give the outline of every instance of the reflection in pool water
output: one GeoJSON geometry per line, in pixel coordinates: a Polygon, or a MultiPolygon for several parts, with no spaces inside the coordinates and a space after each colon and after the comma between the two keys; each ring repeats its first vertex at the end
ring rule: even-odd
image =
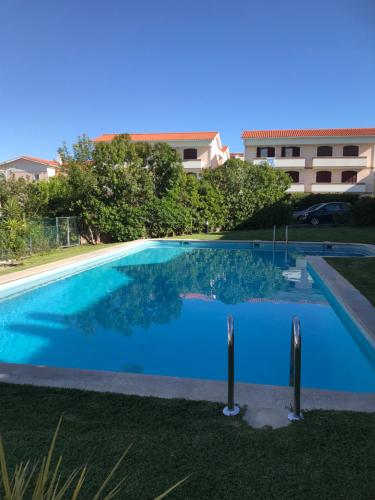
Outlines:
{"type": "Polygon", "coordinates": [[[0,361],[202,378],[226,379],[226,316],[233,313],[235,320],[237,357],[236,362],[236,379],[246,382],[287,385],[290,325],[293,314],[300,316],[303,333],[303,382],[305,386],[344,390],[369,391],[375,389],[374,355],[371,349],[356,340],[357,333],[343,324],[307,271],[305,258],[296,251],[268,251],[253,249],[200,248],[167,245],[157,248],[150,248],[37,289],[0,303],[0,361]]]}

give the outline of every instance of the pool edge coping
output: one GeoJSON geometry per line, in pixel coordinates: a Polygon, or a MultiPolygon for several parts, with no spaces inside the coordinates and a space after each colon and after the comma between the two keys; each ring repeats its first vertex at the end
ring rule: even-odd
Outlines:
{"type": "Polygon", "coordinates": [[[147,239],[140,239],[138,240],[134,240],[127,242],[120,243],[109,248],[102,248],[83,254],[57,260],[52,262],[31,267],[27,269],[17,271],[0,276],[0,287],[3,285],[8,285],[17,281],[35,276],[52,271],[57,271],[62,268],[72,266],[76,264],[93,261],[93,262],[99,257],[120,254],[124,249],[128,249],[153,240],[147,239]]]}
{"type": "Polygon", "coordinates": [[[375,308],[368,299],[333,267],[326,261],[324,257],[318,256],[306,256],[307,264],[316,272],[319,277],[326,285],[335,297],[359,326],[372,345],[375,346],[375,308]]]}
{"type": "MultiPolygon", "coordinates": [[[[20,280],[41,274],[45,272],[56,271],[67,266],[85,262],[89,263],[91,259],[94,262],[97,257],[115,255],[125,249],[134,247],[149,242],[182,242],[187,241],[193,243],[211,243],[215,244],[220,243],[251,243],[272,244],[272,241],[266,240],[217,240],[195,239],[176,239],[170,238],[166,239],[154,238],[146,238],[120,243],[109,248],[102,248],[83,254],[61,259],[48,263],[32,267],[0,276],[0,286],[16,282],[20,280]]],[[[375,245],[366,243],[329,242],[335,245],[350,246],[363,246],[375,255],[375,245]]],[[[287,243],[294,244],[310,244],[317,245],[327,243],[327,242],[316,242],[296,241],[292,240],[287,243]]],[[[285,244],[285,241],[275,241],[276,244],[285,244]]],[[[366,255],[361,258],[366,258],[366,255]]]]}
{"type": "MultiPolygon", "coordinates": [[[[146,397],[155,397],[167,399],[183,399],[195,401],[207,401],[226,404],[227,385],[225,381],[127,373],[95,370],[88,370],[7,363],[0,363],[0,383],[5,383],[101,392],[105,392],[146,397]]],[[[325,410],[375,412],[375,393],[361,393],[304,388],[301,392],[302,409],[307,410],[321,409],[325,410]]],[[[293,396],[293,389],[289,387],[243,383],[238,382],[235,386],[235,399],[236,403],[249,409],[274,409],[285,410],[286,420],[293,396]]]]}

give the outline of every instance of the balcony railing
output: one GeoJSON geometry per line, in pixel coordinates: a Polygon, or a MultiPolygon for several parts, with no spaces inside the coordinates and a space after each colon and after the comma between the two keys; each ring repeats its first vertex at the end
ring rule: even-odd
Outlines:
{"type": "Polygon", "coordinates": [[[183,160],[183,166],[185,170],[195,171],[199,170],[203,168],[203,163],[201,159],[196,159],[194,160],[183,160]]]}
{"type": "Polygon", "coordinates": [[[314,193],[343,193],[347,192],[356,193],[366,193],[366,185],[361,183],[356,184],[342,183],[338,184],[330,183],[317,183],[311,185],[311,191],[314,193]]]}
{"type": "Polygon", "coordinates": [[[303,184],[296,183],[292,183],[290,187],[285,191],[288,193],[301,193],[305,192],[305,185],[303,184]]]}
{"type": "Polygon", "coordinates": [[[250,161],[257,165],[268,162],[270,165],[276,168],[304,168],[306,162],[305,158],[295,157],[270,158],[264,158],[256,158],[250,161]]]}
{"type": "Polygon", "coordinates": [[[367,168],[367,157],[317,157],[312,159],[312,164],[314,168],[352,168],[350,169],[357,168],[367,168]]]}

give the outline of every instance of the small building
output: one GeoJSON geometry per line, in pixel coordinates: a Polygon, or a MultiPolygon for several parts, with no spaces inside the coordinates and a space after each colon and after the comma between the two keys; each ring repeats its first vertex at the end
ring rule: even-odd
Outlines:
{"type": "Polygon", "coordinates": [[[16,180],[22,178],[28,181],[48,180],[50,178],[55,176],[57,170],[60,166],[58,162],[54,160],[49,160],[26,156],[22,156],[0,163],[0,177],[4,178],[8,180],[12,179],[16,180]]]}
{"type": "Polygon", "coordinates": [[[230,158],[233,159],[239,159],[243,161],[245,160],[244,153],[238,152],[231,152],[230,154],[230,158]]]}
{"type": "Polygon", "coordinates": [[[281,169],[289,174],[292,179],[292,184],[288,192],[329,193],[374,193],[375,147],[375,128],[342,128],[336,129],[278,130],[260,130],[244,131],[242,135],[244,142],[245,160],[257,164],[267,162],[276,169],[281,169]]]}
{"type": "MultiPolygon", "coordinates": [[[[184,132],[180,133],[142,133],[128,134],[133,142],[166,143],[180,154],[185,171],[190,174],[200,175],[205,168],[214,168],[222,164],[230,158],[229,147],[222,144],[219,132],[184,132]]],[[[118,134],[104,134],[92,140],[95,142],[108,142],[113,140],[118,134]]]]}

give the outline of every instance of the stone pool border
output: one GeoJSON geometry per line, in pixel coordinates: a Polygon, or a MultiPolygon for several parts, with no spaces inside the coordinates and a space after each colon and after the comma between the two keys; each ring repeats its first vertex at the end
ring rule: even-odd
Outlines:
{"type": "MultiPolygon", "coordinates": [[[[204,379],[195,379],[104,371],[74,369],[41,366],[0,363],[0,383],[6,383],[75,389],[102,392],[109,392],[127,395],[148,396],[170,399],[179,398],[190,400],[225,403],[227,394],[227,382],[204,379]]],[[[311,389],[302,389],[301,398],[301,405],[304,410],[317,409],[375,412],[375,393],[358,393],[334,391],[311,389]]],[[[237,404],[248,407],[248,412],[259,410],[285,410],[285,420],[290,407],[293,395],[292,388],[287,387],[244,383],[235,383],[235,400],[237,404]]]]}
{"type": "MultiPolygon", "coordinates": [[[[224,381],[220,381],[102,371],[4,363],[0,363],[0,382],[50,387],[68,388],[163,398],[181,398],[191,400],[202,400],[225,403],[227,391],[227,386],[224,381]]],[[[308,256],[308,262],[369,336],[375,341],[375,309],[361,294],[321,257],[308,256]],[[353,305],[347,302],[353,300],[353,305]]],[[[5,275],[0,277],[0,285],[11,284],[37,275],[46,274],[81,262],[94,263],[99,257],[120,254],[123,250],[132,248],[149,241],[184,241],[206,243],[253,243],[253,240],[160,240],[142,239],[113,246],[88,253],[56,261],[5,275]]],[[[375,393],[358,393],[310,389],[302,389],[302,405],[304,409],[321,409],[375,412],[375,393]]],[[[292,389],[288,387],[241,383],[236,383],[236,402],[240,405],[247,405],[249,409],[260,409],[283,410],[287,413],[292,401],[292,389]]],[[[337,246],[362,246],[375,255],[375,245],[355,243],[334,243],[337,246]]],[[[291,241],[290,244],[323,244],[323,242],[305,242],[291,241]]],[[[273,243],[268,241],[255,240],[261,244],[273,243]]],[[[285,242],[275,242],[280,245],[285,242]]]]}
{"type": "MultiPolygon", "coordinates": [[[[375,308],[366,297],[365,297],[347,280],[321,256],[306,256],[307,262],[320,278],[326,285],[335,297],[347,311],[354,320],[361,328],[363,333],[375,349],[375,308]]],[[[341,257],[344,259],[347,257],[341,257]]]]}

